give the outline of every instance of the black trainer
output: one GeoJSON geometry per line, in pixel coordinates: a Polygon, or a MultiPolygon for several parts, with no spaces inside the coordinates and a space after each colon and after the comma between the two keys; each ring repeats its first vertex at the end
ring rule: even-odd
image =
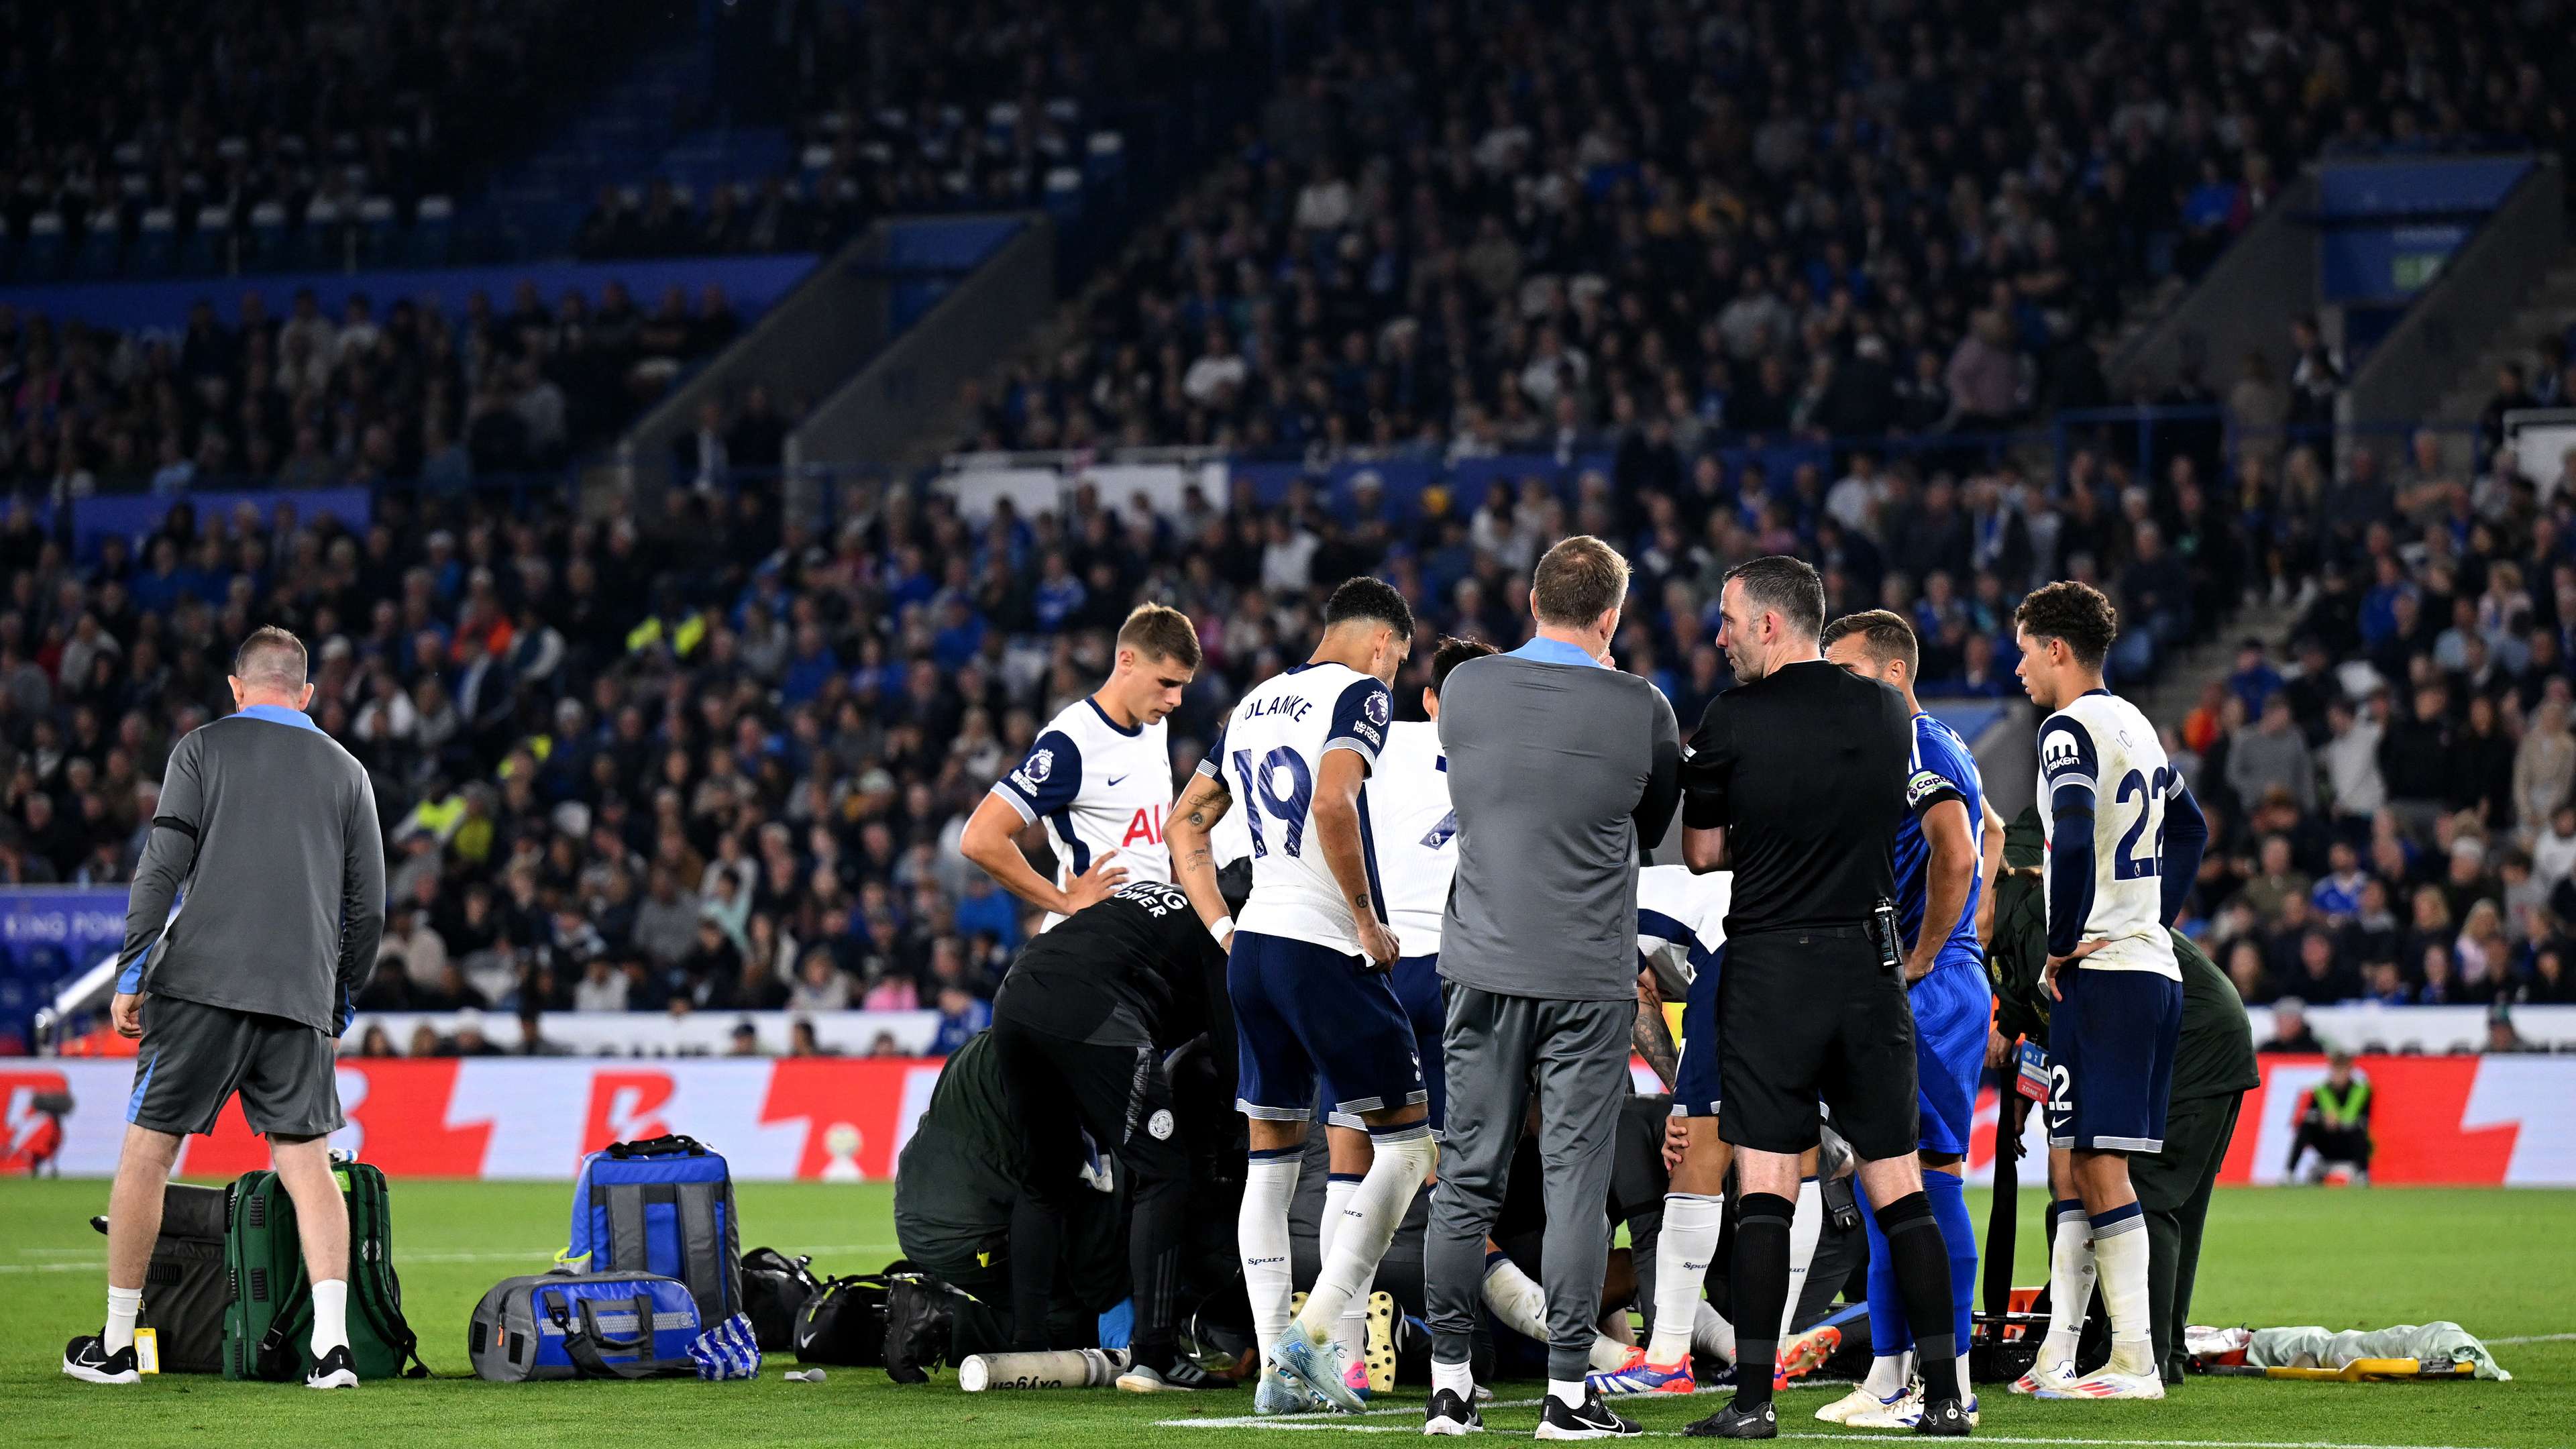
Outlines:
{"type": "Polygon", "coordinates": [[[952,1341],[956,1302],[952,1292],[909,1276],[897,1276],[891,1283],[886,1306],[885,1367],[890,1380],[903,1384],[926,1383],[929,1370],[942,1364],[952,1341]]]}
{"type": "Polygon", "coordinates": [[[105,1352],[102,1335],[83,1335],[69,1340],[64,1351],[62,1373],[92,1384],[135,1384],[139,1382],[136,1351],[131,1345],[112,1354],[105,1352]]]}
{"type": "Polygon", "coordinates": [[[1945,1437],[1970,1437],[1973,1425],[1964,1402],[1956,1398],[1926,1402],[1915,1425],[1915,1434],[1945,1437]]]}
{"type": "Polygon", "coordinates": [[[1606,1406],[1598,1392],[1588,1387],[1580,1408],[1569,1408],[1551,1392],[1548,1396],[1535,1437],[1544,1440],[1578,1440],[1637,1436],[1643,1432],[1640,1425],[1617,1414],[1606,1406]]]}
{"type": "Polygon", "coordinates": [[[1686,1426],[1682,1432],[1687,1437],[1738,1439],[1773,1439],[1778,1435],[1776,1405],[1768,1400],[1749,1408],[1739,1402],[1733,1402],[1716,1413],[1686,1426]]]}
{"type": "Polygon", "coordinates": [[[354,1369],[353,1357],[349,1348],[344,1345],[334,1347],[319,1358],[305,1380],[305,1386],[312,1389],[355,1388],[360,1381],[354,1369]]]}
{"type": "Polygon", "coordinates": [[[1428,1400],[1423,1433],[1427,1436],[1458,1436],[1483,1432],[1485,1427],[1477,1408],[1453,1390],[1440,1389],[1433,1392],[1428,1400]]]}

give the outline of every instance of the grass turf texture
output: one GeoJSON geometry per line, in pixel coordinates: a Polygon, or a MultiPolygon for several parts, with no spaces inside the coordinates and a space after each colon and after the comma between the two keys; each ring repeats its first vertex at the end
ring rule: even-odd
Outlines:
{"type": "MultiPolygon", "coordinates": [[[[125,1388],[83,1385],[58,1374],[61,1343],[102,1319],[104,1243],[85,1223],[106,1204],[105,1182],[0,1182],[0,1394],[17,1444],[218,1445],[381,1443],[581,1444],[636,1438],[758,1445],[1031,1444],[1057,1449],[1277,1442],[1270,1431],[1186,1422],[1249,1415],[1249,1393],[1136,1397],[1109,1390],[963,1395],[945,1371],[928,1386],[897,1388],[875,1369],[834,1369],[824,1384],[786,1383],[774,1358],[757,1382],[485,1384],[465,1376],[464,1329],[473,1302],[500,1277],[543,1270],[562,1242],[569,1202],[562,1184],[394,1183],[395,1240],[409,1314],[438,1379],[370,1384],[348,1395],[174,1374],[125,1388]]],[[[2576,1332],[2576,1192],[2257,1189],[2222,1192],[2213,1212],[2194,1317],[2204,1322],[2355,1327],[2447,1317],[2490,1339],[2576,1332]]],[[[2164,1404],[2034,1403],[1988,1388],[1980,1437],[1999,1443],[2112,1445],[2557,1446],[2576,1442],[2576,1340],[2497,1346],[2513,1383],[2356,1385],[2193,1379],[2164,1404]]],[[[888,1186],[741,1184],[744,1243],[814,1253],[825,1271],[862,1271],[894,1255],[888,1186]]],[[[1802,1389],[1784,1398],[1783,1437],[1868,1439],[1811,1419],[1834,1390],[1802,1389]]],[[[1669,1434],[1722,1402],[1706,1393],[1689,1401],[1626,1401],[1651,1434],[1669,1434]]],[[[1315,1429],[1418,1432],[1420,1385],[1401,1385],[1388,1412],[1315,1429]]],[[[2018,1280],[2044,1277],[2039,1193],[2024,1194],[2018,1280]]],[[[1488,1426],[1499,1435],[1527,1436],[1538,1414],[1527,1405],[1489,1409],[1488,1426]]],[[[1539,1385],[1500,1385],[1503,1401],[1535,1399],[1539,1385]]]]}

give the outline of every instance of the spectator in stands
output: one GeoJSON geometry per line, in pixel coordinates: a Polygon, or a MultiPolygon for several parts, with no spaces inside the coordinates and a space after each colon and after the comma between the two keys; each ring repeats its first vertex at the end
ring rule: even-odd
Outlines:
{"type": "MultiPolygon", "coordinates": [[[[2306,739],[2296,728],[2288,698],[2274,691],[2260,705],[2259,723],[2237,729],[2230,738],[2227,759],[2228,784],[2239,800],[2259,800],[2274,789],[2284,790],[2302,814],[2315,808],[2317,772],[2306,739]]],[[[2236,687],[2241,700],[2245,694],[2241,670],[2236,687]]]]}
{"type": "Polygon", "coordinates": [[[2284,995],[2272,1004],[2273,1034],[2258,1046],[2258,1052],[2269,1054],[2320,1054],[2326,1049],[2308,1024],[2305,1012],[2306,1003],[2298,997],[2284,995]]]}

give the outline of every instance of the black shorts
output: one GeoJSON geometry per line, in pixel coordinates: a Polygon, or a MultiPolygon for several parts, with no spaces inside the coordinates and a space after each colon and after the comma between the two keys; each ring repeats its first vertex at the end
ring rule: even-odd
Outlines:
{"type": "Polygon", "coordinates": [[[210,1133],[225,1102],[238,1090],[249,1127],[262,1135],[301,1138],[326,1136],[345,1125],[337,1095],[333,1039],[304,1023],[166,996],[148,995],[142,1004],[143,1030],[134,1085],[126,1113],[129,1122],[147,1129],[177,1135],[210,1133]]]}
{"type": "Polygon", "coordinates": [[[1881,968],[1878,947],[1858,927],[1765,932],[1729,939],[1720,987],[1721,1138],[1735,1145],[1774,1153],[1799,1153],[1820,1144],[1818,1101],[1830,1110],[1836,1128],[1863,1161],[1911,1155],[1918,1144],[1917,1066],[1911,1010],[1898,974],[1881,968]]]}
{"type": "Polygon", "coordinates": [[[1069,1209],[1089,1189],[1084,1179],[1086,1133],[1100,1153],[1114,1153],[1132,1199],[1186,1186],[1189,1162],[1178,1134],[1171,1087],[1158,1050],[1148,1043],[1116,1044],[1059,1037],[1003,1014],[993,1022],[993,1043],[1009,1106],[1028,1155],[1031,1191],[1043,1200],[1069,1209]]]}

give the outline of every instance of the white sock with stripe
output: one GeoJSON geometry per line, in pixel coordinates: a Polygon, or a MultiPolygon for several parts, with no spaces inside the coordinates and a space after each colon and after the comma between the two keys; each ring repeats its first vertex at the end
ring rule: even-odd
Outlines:
{"type": "MultiPolygon", "coordinates": [[[[1350,1212],[1350,1204],[1364,1180],[1362,1175],[1336,1172],[1328,1178],[1322,1218],[1319,1222],[1317,1243],[1319,1264],[1330,1259],[1334,1245],[1350,1212]]],[[[1365,1280],[1333,1327],[1350,1363],[1360,1363],[1365,1351],[1365,1306],[1369,1282],[1373,1280],[1373,1266],[1370,1278],[1365,1280]]]]}
{"type": "Polygon", "coordinates": [[[2110,1371],[2143,1376],[2159,1372],[2153,1360],[2148,1299],[2149,1244],[2141,1206],[2134,1202],[2090,1217],[2093,1247],[2111,1327],[2112,1355],[2106,1366],[2110,1371]]]}
{"type": "Polygon", "coordinates": [[[1371,1132],[1375,1157],[1349,1202],[1331,1254],[1324,1259],[1297,1326],[1316,1342],[1326,1341],[1345,1309],[1368,1282],[1419,1188],[1436,1165],[1436,1148],[1426,1123],[1416,1122],[1404,1127],[1371,1132]]]}
{"type": "Polygon", "coordinates": [[[1302,1147],[1292,1147],[1267,1153],[1256,1151],[1250,1155],[1238,1219],[1239,1249],[1257,1342],[1264,1360],[1289,1323],[1293,1278],[1288,1214],[1302,1167],[1302,1147]]]}
{"type": "Polygon", "coordinates": [[[1723,1196],[1668,1192],[1655,1257],[1654,1320],[1647,1351],[1648,1363],[1669,1367],[1688,1359],[1698,1321],[1697,1310],[1704,1305],[1703,1288],[1721,1228],[1723,1196]]]}
{"type": "Polygon", "coordinates": [[[2052,1372],[2057,1364],[2074,1360],[2094,1288],[2096,1269],[2091,1225],[2079,1200],[2060,1200],[2052,1208],[2056,1230],[2051,1249],[2050,1291],[2052,1303],[2051,1322],[2035,1367],[2039,1373],[2052,1372]]]}

